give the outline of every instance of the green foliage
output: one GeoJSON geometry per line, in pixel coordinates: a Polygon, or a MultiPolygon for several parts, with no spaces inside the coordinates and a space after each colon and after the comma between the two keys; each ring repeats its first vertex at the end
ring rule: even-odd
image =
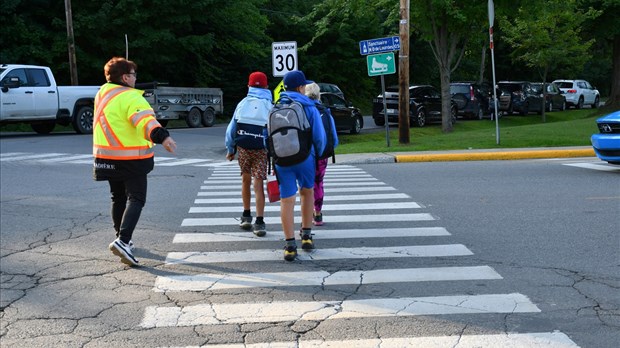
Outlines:
{"type": "Polygon", "coordinates": [[[300,69],[305,70],[307,75],[313,80],[322,82],[335,83],[344,91],[346,96],[355,101],[371,99],[377,90],[374,86],[375,80],[366,76],[366,59],[359,54],[359,41],[382,36],[380,20],[377,16],[374,1],[368,0],[326,0],[316,4],[311,12],[302,18],[300,22],[301,26],[310,29],[311,36],[308,42],[301,44],[299,51],[304,53],[305,60],[302,62],[300,57],[300,69]]]}
{"type": "MultiPolygon", "coordinates": [[[[365,58],[359,54],[359,41],[399,34],[399,2],[394,0],[182,0],[160,1],[132,0],[71,0],[79,84],[96,85],[103,83],[103,65],[112,56],[125,56],[125,33],[129,40],[129,58],[138,63],[140,82],[158,81],[177,86],[202,86],[219,87],[224,90],[226,113],[231,114],[236,104],[247,92],[247,75],[259,69],[271,75],[271,42],[297,41],[299,67],[307,72],[309,78],[338,84],[353,102],[363,107],[380,91],[380,79],[367,77],[365,58]]],[[[472,0],[411,0],[410,83],[439,85],[438,47],[453,47],[445,39],[434,34],[433,27],[460,40],[456,47],[464,47],[462,60],[454,74],[458,79],[478,79],[482,46],[488,45],[486,1],[472,0]]],[[[4,0],[0,17],[3,33],[0,37],[0,62],[45,65],[52,67],[59,84],[70,84],[64,0],[4,0]]],[[[603,11],[598,19],[587,18],[581,24],[583,41],[598,40],[590,48],[590,58],[577,69],[558,68],[556,77],[587,78],[603,91],[609,90],[611,71],[611,40],[620,30],[616,24],[620,0],[579,0],[577,10],[555,24],[559,27],[581,20],[575,13],[588,13],[590,7],[603,11]]],[[[512,46],[507,44],[503,25],[497,25],[495,54],[498,79],[538,80],[538,72],[520,60],[511,61],[512,46]]],[[[511,23],[521,17],[540,19],[538,7],[558,1],[529,1],[495,0],[497,19],[502,14],[511,23]]],[[[385,76],[387,86],[397,83],[398,74],[385,76]]],[[[450,64],[453,70],[460,54],[454,54],[450,64]]],[[[490,59],[487,58],[486,79],[490,80],[490,59]]],[[[270,85],[273,89],[280,79],[269,78],[270,85]]],[[[578,0],[572,0],[561,6],[570,7],[578,0]]],[[[575,57],[588,55],[570,54],[575,57]]]]}
{"type": "Polygon", "coordinates": [[[584,40],[582,37],[581,28],[584,21],[595,17],[600,12],[592,10],[584,11],[579,10],[577,0],[549,0],[547,1],[527,1],[522,3],[518,10],[519,14],[511,20],[506,16],[502,16],[500,20],[507,42],[514,48],[511,56],[531,67],[538,70],[541,78],[545,80],[548,72],[561,67],[581,69],[584,64],[590,59],[590,49],[595,39],[584,40]]]}

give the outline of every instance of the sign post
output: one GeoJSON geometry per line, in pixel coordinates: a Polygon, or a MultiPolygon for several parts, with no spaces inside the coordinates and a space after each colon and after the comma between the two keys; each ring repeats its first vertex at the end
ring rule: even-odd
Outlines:
{"type": "Polygon", "coordinates": [[[272,42],[272,55],[273,77],[280,77],[291,71],[298,70],[297,53],[297,43],[294,41],[290,42],[272,42]]]}
{"type": "Polygon", "coordinates": [[[497,93],[495,72],[494,55],[493,29],[494,19],[494,5],[493,0],[488,0],[488,5],[489,27],[490,45],[492,64],[493,85],[494,101],[494,113],[496,125],[496,144],[499,145],[500,143],[500,138],[498,116],[498,104],[497,93]]]}
{"type": "Polygon", "coordinates": [[[388,113],[385,95],[385,88],[384,75],[389,74],[394,74],[396,70],[395,65],[394,53],[392,52],[372,55],[367,55],[367,67],[369,77],[381,75],[381,80],[383,100],[383,106],[385,122],[386,138],[387,146],[390,147],[388,113]]]}
{"type": "Polygon", "coordinates": [[[393,51],[400,50],[400,36],[394,36],[390,37],[367,40],[359,41],[360,53],[362,55],[367,55],[367,60],[368,76],[381,76],[381,80],[383,100],[383,106],[385,121],[386,137],[387,147],[390,147],[389,130],[389,125],[387,111],[387,104],[385,98],[385,84],[383,74],[395,74],[395,63],[393,51]],[[386,54],[377,54],[380,53],[385,53],[386,52],[390,52],[386,54]]]}

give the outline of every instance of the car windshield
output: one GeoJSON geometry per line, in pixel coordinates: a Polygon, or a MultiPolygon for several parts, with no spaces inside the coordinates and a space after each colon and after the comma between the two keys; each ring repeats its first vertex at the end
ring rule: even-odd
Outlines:
{"type": "Polygon", "coordinates": [[[560,88],[573,88],[573,82],[556,82],[556,85],[560,88]]]}
{"type": "Polygon", "coordinates": [[[519,84],[499,84],[498,86],[501,91],[506,93],[510,93],[512,92],[521,90],[521,85],[519,84]]]}
{"type": "Polygon", "coordinates": [[[450,88],[450,93],[453,94],[469,94],[470,90],[470,87],[467,85],[451,85],[450,88]]]}

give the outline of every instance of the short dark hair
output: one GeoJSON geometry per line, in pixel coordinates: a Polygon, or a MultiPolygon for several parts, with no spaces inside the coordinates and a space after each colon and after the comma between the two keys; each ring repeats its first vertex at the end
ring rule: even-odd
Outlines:
{"type": "Polygon", "coordinates": [[[110,82],[119,84],[123,84],[122,79],[122,75],[131,73],[133,69],[134,73],[137,69],[137,66],[134,62],[121,57],[114,57],[107,62],[104,67],[104,74],[107,82],[110,82]]]}

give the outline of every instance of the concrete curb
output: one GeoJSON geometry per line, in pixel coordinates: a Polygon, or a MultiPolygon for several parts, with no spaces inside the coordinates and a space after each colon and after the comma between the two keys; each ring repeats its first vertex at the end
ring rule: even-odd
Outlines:
{"type": "Polygon", "coordinates": [[[394,160],[398,163],[413,162],[457,161],[470,161],[493,160],[537,159],[546,158],[559,158],[582,157],[591,157],[595,156],[593,149],[577,149],[539,150],[517,151],[478,152],[472,153],[454,153],[432,154],[419,154],[396,155],[394,160]]]}
{"type": "Polygon", "coordinates": [[[540,148],[494,149],[458,150],[450,151],[432,151],[400,153],[370,153],[348,154],[336,155],[336,164],[365,164],[388,163],[427,162],[456,161],[508,160],[529,159],[559,158],[596,157],[592,147],[588,146],[580,146],[578,147],[540,148]]]}

